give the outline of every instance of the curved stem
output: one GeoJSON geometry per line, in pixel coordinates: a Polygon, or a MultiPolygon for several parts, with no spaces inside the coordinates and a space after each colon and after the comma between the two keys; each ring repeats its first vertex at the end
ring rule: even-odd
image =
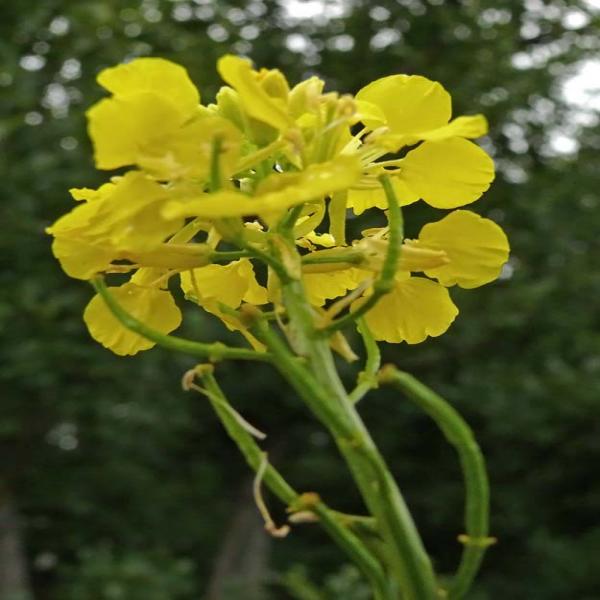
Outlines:
{"type": "MultiPolygon", "coordinates": [[[[329,535],[346,553],[370,582],[374,591],[374,600],[392,600],[384,571],[376,559],[353,532],[344,524],[339,514],[331,509],[314,494],[300,495],[290,486],[276,469],[269,463],[266,467],[262,479],[266,486],[284,503],[295,510],[307,510],[317,515],[322,526],[329,535]]],[[[264,453],[254,439],[232,414],[226,397],[209,369],[198,369],[198,374],[206,388],[204,392],[229,435],[236,444],[251,468],[256,471],[260,468],[264,453]]]]}
{"type": "Polygon", "coordinates": [[[110,311],[124,327],[157,344],[168,349],[209,360],[213,362],[225,359],[237,359],[257,361],[258,360],[270,362],[272,358],[270,354],[243,348],[233,348],[219,342],[211,343],[203,343],[161,333],[149,327],[129,313],[121,306],[110,292],[103,278],[97,277],[91,282],[96,291],[103,299],[110,311]]]}
{"type": "Polygon", "coordinates": [[[379,380],[402,391],[434,420],[447,439],[455,448],[459,456],[464,478],[466,496],[465,509],[465,520],[466,534],[458,538],[465,546],[458,571],[448,590],[448,597],[452,600],[463,598],[468,591],[479,568],[487,547],[495,542],[494,538],[488,537],[489,529],[489,485],[484,458],[470,428],[454,408],[441,397],[409,374],[398,370],[389,364],[380,371],[379,380]]]}
{"type": "Polygon", "coordinates": [[[358,321],[358,330],[362,337],[366,352],[366,361],[364,370],[358,375],[358,382],[356,386],[349,395],[350,400],[354,405],[359,401],[373,388],[377,387],[378,383],[376,375],[380,368],[381,364],[381,354],[378,346],[365,320],[361,318],[358,321]]]}

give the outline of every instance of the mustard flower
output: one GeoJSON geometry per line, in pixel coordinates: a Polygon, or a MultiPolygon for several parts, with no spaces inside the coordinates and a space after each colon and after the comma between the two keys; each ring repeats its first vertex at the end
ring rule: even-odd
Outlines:
{"type": "MultiPolygon", "coordinates": [[[[100,72],[98,82],[110,93],[86,113],[98,169],[131,168],[95,190],[71,189],[76,205],[46,230],[54,237],[52,249],[67,275],[84,280],[115,272],[130,279],[108,290],[131,315],[166,335],[178,327],[183,317],[169,283],[177,276],[184,298],[221,320],[226,327],[242,334],[254,349],[261,347],[239,312],[245,305],[270,306],[277,315],[285,313],[273,260],[280,260],[289,277],[302,278],[307,300],[324,319],[333,305],[356,311],[374,292],[390,244],[389,228],[371,229],[347,245],[346,218],[348,208],[358,215],[368,209],[388,210],[388,199],[378,179],[388,175],[399,204],[405,206],[421,199],[436,208],[453,209],[474,202],[489,186],[494,176],[493,161],[472,139],[485,134],[488,125],[481,115],[451,119],[451,98],[442,85],[419,76],[393,75],[369,83],[354,96],[324,91],[324,81],[314,76],[292,87],[278,69],[254,69],[249,60],[227,54],[216,65],[226,85],[218,91],[215,104],[201,105],[201,96],[183,67],[159,58],[141,58],[100,72]],[[291,256],[278,240],[284,227],[291,232],[297,254],[291,256]],[[256,269],[256,259],[267,257],[267,270],[256,269]]],[[[500,227],[468,210],[454,210],[438,221],[424,226],[417,239],[403,240],[393,284],[364,317],[376,339],[414,344],[445,332],[459,312],[446,290],[453,285],[471,289],[495,280],[510,252],[507,240],[500,227]]],[[[155,345],[120,325],[99,296],[93,297],[83,316],[93,338],[118,354],[132,354],[155,345]]]]}

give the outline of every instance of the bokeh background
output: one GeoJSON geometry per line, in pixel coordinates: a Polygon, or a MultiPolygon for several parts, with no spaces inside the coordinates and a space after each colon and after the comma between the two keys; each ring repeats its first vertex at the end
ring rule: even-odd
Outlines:
{"type": "MultiPolygon", "coordinates": [[[[484,112],[492,127],[483,143],[497,161],[497,182],[474,209],[502,224],[512,241],[512,257],[499,281],[481,290],[454,295],[462,314],[448,334],[415,347],[384,347],[384,357],[415,373],[451,400],[474,426],[488,459],[493,489],[493,533],[498,537],[470,599],[595,600],[600,599],[600,425],[600,269],[600,162],[599,97],[591,93],[600,80],[600,3],[596,0],[337,0],[218,0],[3,0],[0,6],[0,448],[0,599],[13,600],[367,600],[361,581],[316,526],[297,527],[286,540],[271,540],[263,532],[249,496],[250,474],[203,399],[182,393],[178,380],[194,361],[156,349],[133,358],[119,359],[90,340],[80,317],[91,292],[85,284],[67,279],[53,258],[44,228],[72,205],[67,188],[99,185],[107,176],[94,170],[85,128],[84,109],[103,95],[94,78],[100,69],[142,55],[163,56],[185,65],[208,102],[220,84],[214,63],[225,51],[248,55],[260,66],[281,67],[293,83],[314,72],[327,79],[329,88],[351,93],[376,77],[399,72],[422,74],[443,83],[453,95],[456,114],[484,112]]],[[[393,467],[439,570],[450,572],[458,559],[462,493],[456,459],[433,426],[401,398],[380,390],[363,400],[362,412],[393,467]]],[[[272,459],[299,489],[316,491],[341,510],[361,511],[360,503],[330,441],[276,374],[255,365],[219,365],[218,375],[239,409],[269,435],[266,445],[272,459]]],[[[192,314],[185,333],[211,340],[223,335],[207,318],[192,314]]],[[[272,502],[279,520],[284,513],[272,502]]]]}

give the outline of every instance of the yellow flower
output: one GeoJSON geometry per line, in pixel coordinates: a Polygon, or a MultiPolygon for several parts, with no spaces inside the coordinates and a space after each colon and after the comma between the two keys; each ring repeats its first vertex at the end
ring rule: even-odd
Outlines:
{"type": "Polygon", "coordinates": [[[183,219],[169,220],[161,217],[159,207],[172,198],[168,190],[138,171],[131,171],[96,190],[74,190],[75,197],[90,199],[79,203],[73,210],[57,220],[47,231],[54,236],[53,251],[66,273],[75,278],[88,279],[108,268],[112,261],[122,259],[132,259],[159,247],[162,242],[181,227],[183,219]]]}
{"type": "Polygon", "coordinates": [[[236,309],[244,302],[255,305],[261,305],[269,302],[267,289],[260,285],[256,279],[253,266],[249,259],[241,259],[224,265],[214,264],[180,273],[181,286],[186,298],[195,302],[208,312],[218,317],[230,331],[239,331],[257,349],[263,348],[247,330],[244,324],[233,314],[224,310],[223,305],[232,309],[236,309]]]}
{"type": "Polygon", "coordinates": [[[508,259],[509,251],[508,239],[502,229],[495,223],[472,212],[464,210],[458,210],[452,212],[440,221],[423,226],[416,243],[416,247],[443,251],[448,259],[444,265],[424,269],[427,276],[437,279],[444,286],[456,285],[468,289],[475,288],[495,280],[508,259]]]}
{"type": "MultiPolygon", "coordinates": [[[[405,240],[400,255],[400,263],[393,290],[382,298],[365,317],[376,339],[392,342],[418,343],[430,336],[436,336],[446,331],[458,312],[444,288],[454,285],[469,289],[483,285],[497,278],[508,257],[509,248],[506,236],[500,227],[488,219],[466,210],[456,210],[438,222],[424,225],[417,240],[405,240]],[[439,283],[420,277],[411,277],[409,271],[422,271],[429,277],[437,279],[439,283]]],[[[355,288],[368,277],[368,271],[344,268],[337,271],[305,274],[304,280],[311,303],[320,305],[355,288]]],[[[373,278],[381,268],[388,244],[386,229],[374,229],[363,232],[364,237],[352,245],[365,253],[365,269],[371,269],[373,278]]],[[[358,307],[372,291],[367,291],[353,306],[358,307]]]]}
{"type": "Polygon", "coordinates": [[[351,268],[329,272],[311,273],[304,273],[302,277],[308,298],[310,303],[315,306],[323,306],[327,301],[344,295],[347,291],[355,289],[369,274],[363,271],[351,268]]]}
{"type": "Polygon", "coordinates": [[[412,192],[435,208],[449,209],[468,204],[478,199],[489,187],[494,177],[494,165],[490,157],[480,148],[473,143],[463,138],[451,138],[437,142],[425,142],[409,153],[400,163],[400,172],[398,176],[412,192]]]}
{"type": "Polygon", "coordinates": [[[281,150],[287,161],[301,169],[311,164],[324,162],[336,157],[350,138],[350,125],[355,122],[356,103],[350,96],[341,96],[335,92],[323,93],[324,82],[316,77],[303,81],[291,89],[284,75],[277,69],[267,69],[253,70],[250,60],[227,54],[218,61],[218,70],[222,77],[231,87],[223,87],[217,95],[217,113],[229,119],[254,143],[263,146],[272,142],[279,136],[290,143],[281,150]]]}
{"type": "MultiPolygon", "coordinates": [[[[376,207],[380,209],[387,209],[388,204],[386,196],[378,182],[369,182],[362,188],[358,186],[349,190],[348,199],[348,207],[351,208],[356,215],[360,215],[366,210],[370,208],[376,207]]],[[[395,194],[401,207],[411,204],[419,199],[419,195],[411,190],[404,181],[397,177],[393,177],[391,181],[395,194]]]]}
{"type": "Polygon", "coordinates": [[[238,130],[228,121],[212,115],[201,106],[199,93],[182,67],[166,60],[154,58],[142,58],[101,72],[97,81],[114,95],[100,101],[88,110],[89,132],[94,145],[96,163],[99,169],[111,169],[136,164],[158,179],[169,180],[191,177],[205,178],[208,171],[214,138],[221,138],[229,163],[235,162],[239,149],[240,138],[238,130]]]}
{"type": "Polygon", "coordinates": [[[447,124],[451,116],[451,98],[447,91],[438,83],[421,76],[393,75],[373,81],[359,91],[356,95],[357,100],[375,105],[379,110],[379,115],[383,114],[384,120],[380,116],[376,119],[365,117],[364,124],[371,129],[375,129],[383,125],[387,125],[392,133],[409,134],[432,130],[447,124]]]}
{"type": "Polygon", "coordinates": [[[232,55],[226,55],[219,59],[217,67],[222,78],[235,89],[241,101],[243,108],[248,115],[280,131],[285,131],[294,126],[294,121],[287,112],[287,105],[289,86],[285,78],[278,70],[268,70],[254,71],[249,60],[232,55]]]}
{"type": "Polygon", "coordinates": [[[487,121],[480,115],[457,118],[450,122],[451,112],[451,97],[440,84],[419,76],[395,75],[374,81],[358,92],[359,114],[367,129],[375,130],[364,139],[363,145],[348,151],[361,151],[365,157],[366,176],[349,193],[348,205],[358,214],[373,206],[385,208],[386,198],[373,176],[379,173],[376,160],[389,152],[395,152],[403,147],[423,142],[401,159],[384,163],[386,167],[395,167],[396,171],[389,171],[400,205],[406,205],[420,199],[437,208],[454,208],[476,201],[489,186],[494,177],[494,165],[489,156],[479,147],[465,138],[479,137],[487,133],[487,121]]]}
{"type": "MultiPolygon", "coordinates": [[[[108,288],[111,293],[122,307],[134,317],[148,326],[162,333],[166,334],[176,329],[181,324],[181,314],[170,292],[152,287],[140,286],[132,281],[121,286],[108,288]]],[[[125,328],[116,318],[99,295],[95,295],[84,310],[84,320],[92,337],[104,346],[119,355],[133,355],[140,351],[152,348],[155,343],[125,328]]]]}
{"type": "MultiPolygon", "coordinates": [[[[422,342],[429,336],[436,337],[446,332],[458,314],[458,310],[452,301],[446,288],[436,282],[420,277],[412,277],[405,273],[400,273],[397,277],[392,291],[381,298],[375,306],[364,317],[376,340],[394,343],[405,342],[415,344],[422,342]]],[[[365,299],[359,299],[352,307],[357,308],[365,299]]]]}
{"type": "Polygon", "coordinates": [[[267,290],[257,282],[251,261],[247,259],[241,259],[224,265],[214,264],[181,273],[181,286],[185,296],[202,305],[205,301],[216,300],[234,309],[238,308],[242,302],[258,305],[268,303],[267,290]]]}
{"type": "MultiPolygon", "coordinates": [[[[267,287],[258,282],[249,254],[274,251],[291,278],[302,278],[309,303],[318,308],[349,293],[329,314],[364,302],[381,272],[388,247],[388,228],[366,230],[361,239],[347,246],[346,221],[348,206],[358,215],[372,206],[384,210],[389,206],[381,185],[380,176],[386,173],[400,205],[408,205],[420,199],[437,208],[454,208],[475,201],[493,180],[493,162],[471,139],[484,134],[488,126],[481,115],[451,119],[451,98],[442,85],[419,76],[395,75],[372,82],[352,97],[324,91],[324,82],[314,76],[292,87],[278,69],[254,69],[247,59],[228,55],[219,59],[218,70],[228,85],[218,91],[216,105],[201,106],[199,93],[183,68],[163,59],[145,58],[102,71],[97,79],[110,95],[88,110],[89,128],[99,169],[135,167],[96,189],[71,189],[76,206],[47,229],[54,237],[52,249],[65,271],[74,278],[89,279],[100,273],[134,272],[129,282],[111,289],[118,302],[138,319],[167,334],[182,320],[174,300],[164,286],[177,273],[185,296],[220,319],[229,329],[241,332],[255,349],[262,346],[247,330],[240,306],[272,304],[277,312],[282,301],[276,269],[264,269],[267,287]],[[356,134],[350,129],[361,122],[364,127],[356,134]],[[402,158],[389,157],[404,148],[402,158]]],[[[495,280],[509,254],[507,238],[497,225],[468,211],[459,210],[423,227],[417,240],[403,240],[394,286],[366,316],[377,340],[416,343],[444,332],[458,313],[445,288],[454,284],[469,289],[495,280]]],[[[89,303],[84,316],[93,337],[119,354],[131,354],[153,345],[120,326],[97,296],[89,303]]]]}

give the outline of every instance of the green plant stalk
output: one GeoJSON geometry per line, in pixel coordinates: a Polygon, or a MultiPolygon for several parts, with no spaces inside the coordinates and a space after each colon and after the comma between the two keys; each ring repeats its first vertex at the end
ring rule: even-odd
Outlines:
{"type": "Polygon", "coordinates": [[[344,388],[336,369],[328,340],[315,327],[313,315],[301,281],[290,281],[282,284],[282,292],[290,323],[292,337],[298,341],[305,354],[306,366],[300,367],[302,381],[298,381],[298,372],[290,372],[282,361],[280,352],[267,345],[274,355],[274,363],[307,402],[306,390],[308,384],[312,397],[309,401],[327,409],[323,422],[332,434],[341,453],[347,462],[367,507],[378,523],[382,536],[388,545],[392,575],[399,584],[406,600],[430,600],[437,597],[436,584],[430,560],[426,552],[408,509],[388,468],[344,388]]]}
{"type": "Polygon", "coordinates": [[[268,353],[242,348],[233,348],[219,342],[211,343],[203,343],[161,333],[149,327],[129,313],[122,307],[110,292],[103,278],[99,276],[91,281],[96,291],[103,299],[110,311],[123,326],[143,337],[148,339],[165,348],[215,362],[226,359],[235,359],[271,362],[272,356],[268,353]]]}
{"type": "MultiPolygon", "coordinates": [[[[361,541],[343,522],[344,516],[332,510],[316,496],[311,502],[306,504],[306,509],[318,516],[320,524],[334,541],[342,548],[371,584],[375,600],[392,600],[385,573],[377,560],[368,550],[361,541]]],[[[244,429],[227,408],[228,401],[210,370],[202,369],[198,373],[205,387],[207,397],[228,434],[236,444],[250,466],[254,471],[258,470],[263,459],[264,453],[252,436],[244,429]]],[[[303,507],[303,497],[295,491],[272,465],[268,464],[264,473],[263,482],[280,500],[290,507],[303,507]]]]}
{"type": "MultiPolygon", "coordinates": [[[[376,520],[389,551],[389,567],[392,579],[397,582],[403,591],[405,600],[430,600],[436,597],[436,584],[431,564],[408,510],[393,478],[361,419],[347,395],[335,367],[328,341],[315,326],[312,308],[308,302],[301,281],[291,279],[281,283],[283,299],[288,315],[288,333],[299,356],[293,354],[266,322],[259,318],[255,324],[255,335],[265,343],[273,355],[273,362],[333,436],[352,473],[367,507],[376,520]]],[[[290,241],[289,251],[299,255],[290,241]]]]}
{"type": "Polygon", "coordinates": [[[452,600],[462,599],[469,590],[482,562],[486,550],[495,540],[489,537],[489,484],[484,459],[471,429],[454,408],[440,396],[409,374],[398,370],[389,364],[380,371],[379,380],[400,390],[434,420],[447,439],[455,448],[459,456],[464,478],[466,499],[465,504],[465,521],[466,535],[459,538],[465,546],[458,571],[448,590],[448,597],[452,600]]]}

